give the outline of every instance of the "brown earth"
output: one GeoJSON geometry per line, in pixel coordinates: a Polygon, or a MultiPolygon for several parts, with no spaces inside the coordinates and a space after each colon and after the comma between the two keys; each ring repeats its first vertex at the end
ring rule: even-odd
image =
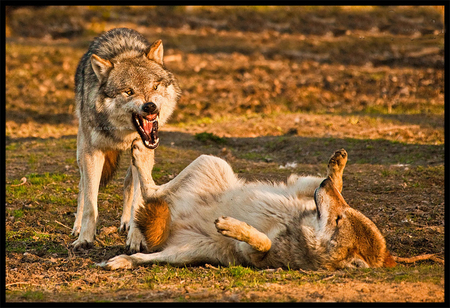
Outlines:
{"type": "Polygon", "coordinates": [[[344,178],[344,198],[376,223],[384,235],[391,253],[403,257],[432,253],[443,259],[445,250],[444,155],[444,41],[441,12],[434,7],[152,7],[49,7],[8,7],[6,13],[6,199],[5,208],[6,302],[67,301],[246,301],[444,302],[445,284],[444,265],[430,261],[399,265],[392,269],[348,270],[333,272],[314,272],[248,269],[240,267],[214,268],[208,266],[176,268],[166,265],[140,267],[132,271],[106,272],[94,264],[125,251],[126,235],[117,232],[121,215],[123,180],[129,159],[124,156],[117,176],[99,195],[99,219],[96,246],[91,250],[75,255],[68,245],[75,240],[70,234],[74,217],[79,176],[75,158],[77,122],[74,116],[73,77],[77,63],[92,38],[113,27],[125,26],[137,29],[150,40],[163,39],[167,66],[179,79],[184,94],[170,122],[161,133],[161,145],[156,152],[155,181],[160,184],[168,181],[200,154],[207,153],[225,158],[241,176],[249,180],[264,179],[284,181],[290,173],[324,175],[328,157],[334,150],[344,147],[350,155],[344,178]]]}

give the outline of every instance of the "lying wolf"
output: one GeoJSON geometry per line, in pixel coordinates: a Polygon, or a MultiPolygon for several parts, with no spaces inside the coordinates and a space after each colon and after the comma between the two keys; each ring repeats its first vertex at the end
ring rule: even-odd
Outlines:
{"type": "MultiPolygon", "coordinates": [[[[163,66],[163,46],[160,39],[151,44],[138,32],[124,27],[108,31],[93,41],[81,59],[76,71],[75,80],[75,89],[76,109],[79,121],[79,127],[77,141],[77,160],[80,171],[79,191],[77,212],[72,234],[80,237],[73,243],[74,249],[87,248],[93,245],[98,214],[97,201],[99,186],[104,185],[111,179],[118,165],[120,152],[129,149],[134,139],[140,139],[141,144],[145,145],[146,153],[149,157],[147,168],[151,171],[153,165],[154,149],[159,145],[158,129],[167,121],[180,97],[180,90],[174,75],[163,66]]],[[[133,221],[133,211],[143,202],[136,168],[130,165],[125,180],[123,216],[122,214],[120,229],[129,229],[127,244],[132,252],[139,251],[145,246],[145,241],[133,221]]],[[[148,183],[154,183],[151,177],[146,179],[148,183]]]]}
{"type": "Polygon", "coordinates": [[[230,264],[268,268],[284,268],[312,270],[323,268],[331,270],[348,267],[371,267],[394,266],[395,262],[386,247],[385,239],[372,221],[346,203],[341,195],[343,171],[347,161],[347,152],[343,149],[336,151],[329,160],[326,178],[290,176],[285,184],[249,183],[237,178],[228,164],[217,157],[202,155],[193,162],[171,181],[157,188],[153,185],[142,146],[136,143],[132,147],[133,164],[139,171],[143,196],[147,202],[137,213],[137,224],[145,236],[148,248],[161,251],[148,254],[119,255],[100,265],[108,269],[131,268],[142,264],[159,262],[178,265],[207,263],[226,266],[230,264]]]}

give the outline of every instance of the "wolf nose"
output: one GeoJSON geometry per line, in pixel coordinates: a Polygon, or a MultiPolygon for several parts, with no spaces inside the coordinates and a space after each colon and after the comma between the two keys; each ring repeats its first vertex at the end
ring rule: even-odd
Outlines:
{"type": "Polygon", "coordinates": [[[145,103],[142,107],[142,111],[149,114],[153,114],[157,109],[157,107],[155,103],[151,102],[147,103],[145,103]]]}

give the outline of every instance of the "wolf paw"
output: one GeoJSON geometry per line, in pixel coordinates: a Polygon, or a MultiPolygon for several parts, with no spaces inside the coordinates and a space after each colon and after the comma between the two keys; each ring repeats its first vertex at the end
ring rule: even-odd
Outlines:
{"type": "Polygon", "coordinates": [[[119,229],[120,234],[121,233],[129,231],[130,227],[130,215],[126,215],[124,212],[121,218],[121,221],[119,229]]]}
{"type": "Polygon", "coordinates": [[[133,254],[138,252],[145,251],[147,250],[147,246],[145,240],[145,239],[140,231],[136,228],[130,227],[130,228],[127,239],[127,243],[126,243],[128,251],[132,253],[133,254]]]}
{"type": "Polygon", "coordinates": [[[81,226],[82,225],[74,225],[73,229],[72,230],[71,235],[76,236],[78,236],[80,234],[81,226]]]}
{"type": "Polygon", "coordinates": [[[344,148],[339,150],[335,151],[335,153],[330,157],[328,165],[329,170],[338,171],[339,171],[343,170],[346,164],[347,160],[347,153],[344,148]]]}
{"type": "Polygon", "coordinates": [[[133,260],[130,256],[126,255],[120,255],[113,258],[112,258],[106,262],[104,262],[97,264],[96,265],[104,268],[108,270],[127,269],[131,269],[135,267],[133,260]]]}
{"type": "Polygon", "coordinates": [[[146,149],[141,140],[137,138],[138,139],[134,139],[131,146],[131,151],[132,163],[135,167],[139,167],[137,165],[140,160],[139,158],[143,153],[146,149]]]}
{"type": "Polygon", "coordinates": [[[130,227],[129,223],[127,222],[121,222],[119,229],[119,233],[121,233],[128,232],[130,227]]]}
{"type": "Polygon", "coordinates": [[[215,220],[215,225],[218,232],[225,236],[237,239],[241,239],[241,231],[239,227],[241,223],[240,221],[235,219],[231,217],[225,217],[223,216],[215,220]]]}
{"type": "Polygon", "coordinates": [[[341,149],[339,150],[338,150],[330,157],[329,162],[327,168],[327,174],[332,180],[334,184],[339,191],[342,191],[342,185],[343,187],[342,178],[343,172],[346,165],[348,156],[346,151],[344,150],[346,149],[341,149]]]}
{"type": "Polygon", "coordinates": [[[94,245],[93,242],[89,242],[91,241],[77,239],[77,240],[73,242],[70,246],[72,247],[74,252],[81,252],[84,250],[88,250],[92,248],[93,248],[94,245]]]}

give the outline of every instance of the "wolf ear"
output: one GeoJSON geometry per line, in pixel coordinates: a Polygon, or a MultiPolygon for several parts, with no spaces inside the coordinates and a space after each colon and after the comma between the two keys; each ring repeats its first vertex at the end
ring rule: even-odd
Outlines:
{"type": "Polygon", "coordinates": [[[154,61],[159,64],[162,65],[163,65],[163,47],[162,40],[157,40],[152,44],[148,53],[147,54],[147,58],[154,61]]]}
{"type": "Polygon", "coordinates": [[[101,84],[108,76],[110,71],[113,67],[112,63],[108,60],[103,59],[98,56],[94,54],[92,54],[91,59],[91,64],[94,71],[96,75],[100,82],[101,84]]]}

